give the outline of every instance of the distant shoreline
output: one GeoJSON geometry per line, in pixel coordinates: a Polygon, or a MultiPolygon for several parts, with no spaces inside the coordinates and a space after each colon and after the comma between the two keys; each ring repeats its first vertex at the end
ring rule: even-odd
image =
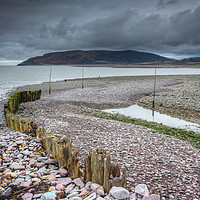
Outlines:
{"type": "Polygon", "coordinates": [[[83,65],[79,64],[76,64],[72,65],[68,65],[66,66],[79,67],[102,67],[119,68],[200,68],[200,64],[198,65],[190,64],[186,64],[184,65],[182,64],[178,65],[180,64],[175,65],[171,64],[165,64],[167,65],[163,64],[101,64],[97,65],[91,64],[87,64],[83,65]]]}
{"type": "Polygon", "coordinates": [[[44,65],[16,65],[17,67],[32,66],[62,66],[79,67],[97,67],[120,68],[200,68],[200,64],[62,64],[46,64],[44,65]]]}

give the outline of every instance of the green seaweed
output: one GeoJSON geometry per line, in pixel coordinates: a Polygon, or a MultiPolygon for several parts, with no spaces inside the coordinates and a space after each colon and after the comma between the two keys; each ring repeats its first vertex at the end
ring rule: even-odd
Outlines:
{"type": "Polygon", "coordinates": [[[116,114],[112,114],[101,111],[91,112],[84,111],[82,114],[85,114],[94,116],[100,118],[119,121],[121,122],[130,123],[135,125],[139,125],[144,127],[153,129],[152,133],[153,132],[156,132],[155,131],[161,134],[164,134],[173,137],[175,137],[184,141],[186,141],[190,143],[193,147],[200,149],[200,134],[196,133],[193,131],[188,131],[183,129],[170,127],[165,125],[154,122],[150,122],[145,120],[128,117],[127,117],[124,115],[118,113],[116,114]]]}
{"type": "MultiPolygon", "coordinates": [[[[41,90],[37,90],[39,91],[32,91],[34,92],[29,91],[25,91],[17,92],[11,95],[12,96],[8,99],[7,104],[7,109],[11,112],[15,114],[17,111],[19,107],[19,104],[23,102],[36,101],[34,100],[40,99],[41,94],[41,90]]],[[[6,116],[7,111],[5,109],[4,115],[6,116]]]]}

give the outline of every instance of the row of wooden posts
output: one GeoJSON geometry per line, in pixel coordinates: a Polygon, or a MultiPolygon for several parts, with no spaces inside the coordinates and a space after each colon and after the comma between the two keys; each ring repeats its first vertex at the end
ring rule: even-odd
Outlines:
{"type": "Polygon", "coordinates": [[[86,159],[85,158],[84,166],[81,166],[79,160],[79,148],[72,154],[72,141],[68,139],[65,135],[57,134],[47,133],[44,127],[39,127],[33,120],[26,118],[20,117],[22,116],[16,113],[19,107],[19,104],[23,102],[34,101],[40,99],[41,94],[41,90],[32,92],[28,91],[18,92],[14,94],[9,98],[7,103],[4,107],[4,113],[7,126],[13,130],[39,137],[41,140],[43,147],[47,154],[51,156],[58,161],[59,167],[67,167],[68,171],[70,177],[76,178],[81,177],[85,182],[90,181],[102,185],[104,188],[105,192],[109,192],[110,188],[113,186],[119,186],[126,187],[126,172],[124,167],[122,174],[120,171],[119,165],[111,162],[110,150],[98,149],[92,150],[86,159]]]}

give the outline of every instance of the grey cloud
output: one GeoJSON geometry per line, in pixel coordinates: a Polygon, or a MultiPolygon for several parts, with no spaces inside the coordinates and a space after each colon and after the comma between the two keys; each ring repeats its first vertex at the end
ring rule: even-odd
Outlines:
{"type": "Polygon", "coordinates": [[[121,13],[115,14],[99,19],[94,20],[81,26],[75,26],[71,24],[68,20],[61,19],[54,27],[49,27],[45,25],[40,26],[37,31],[33,32],[37,34],[31,34],[24,40],[24,45],[31,46],[37,43],[37,48],[42,49],[44,46],[48,48],[55,49],[61,49],[67,47],[71,49],[76,48],[118,48],[123,49],[130,48],[154,46],[158,44],[161,39],[162,39],[163,35],[161,31],[166,31],[163,23],[164,19],[157,14],[151,14],[145,16],[139,13],[134,9],[129,9],[121,13]]]}
{"type": "Polygon", "coordinates": [[[128,48],[126,47],[133,48],[139,45],[146,45],[146,42],[150,42],[154,39],[159,37],[156,27],[158,26],[158,22],[161,26],[160,22],[159,15],[154,15],[154,14],[146,16],[140,14],[134,10],[128,10],[123,13],[117,14],[118,15],[113,15],[108,18],[94,21],[90,23],[85,26],[85,30],[87,30],[87,38],[90,44],[95,44],[95,41],[100,41],[99,45],[108,47],[109,45],[114,46],[118,48],[128,48]]]}
{"type": "Polygon", "coordinates": [[[170,52],[172,47],[176,47],[178,53],[182,47],[188,50],[193,46],[200,46],[200,6],[193,11],[189,10],[181,11],[171,16],[169,19],[164,16],[157,14],[150,14],[144,15],[139,13],[134,10],[129,10],[124,12],[117,15],[114,15],[104,19],[99,19],[92,22],[86,25],[83,29],[88,31],[84,35],[84,39],[91,45],[97,45],[103,47],[108,47],[110,46],[123,49],[127,48],[146,50],[160,50],[165,49],[170,52]]]}
{"type": "Polygon", "coordinates": [[[158,7],[164,7],[169,5],[173,5],[179,3],[180,0],[160,0],[158,4],[158,7]]]}
{"type": "Polygon", "coordinates": [[[61,50],[68,48],[69,46],[73,46],[73,41],[79,39],[75,37],[78,32],[79,34],[78,27],[74,26],[67,18],[61,18],[58,22],[53,25],[44,24],[40,26],[34,28],[33,32],[29,34],[23,35],[20,42],[25,46],[28,47],[34,47],[40,49],[61,50]]]}
{"type": "Polygon", "coordinates": [[[197,0],[190,0],[190,3],[186,0],[134,0],[100,0],[102,1],[94,0],[78,0],[20,0],[0,0],[3,2],[0,8],[0,54],[4,57],[10,56],[16,59],[17,56],[26,57],[36,56],[44,52],[69,50],[74,49],[132,49],[160,53],[191,53],[199,50],[200,44],[200,40],[199,36],[200,30],[200,6],[197,6],[197,0]]]}
{"type": "Polygon", "coordinates": [[[12,43],[6,44],[0,43],[1,46],[0,51],[0,60],[19,60],[26,59],[30,57],[43,54],[48,52],[49,51],[39,50],[34,48],[28,47],[28,48],[18,43],[12,43]]]}
{"type": "Polygon", "coordinates": [[[200,32],[200,6],[193,11],[189,10],[186,10],[178,13],[170,18],[170,23],[172,31],[167,42],[169,44],[181,45],[182,44],[194,45],[195,46],[200,45],[200,36],[199,38],[200,32]]]}

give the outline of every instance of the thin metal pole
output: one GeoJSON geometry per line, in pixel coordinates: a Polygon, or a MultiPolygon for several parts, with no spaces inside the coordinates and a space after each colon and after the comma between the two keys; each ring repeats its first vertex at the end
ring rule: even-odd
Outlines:
{"type": "Polygon", "coordinates": [[[51,84],[50,86],[51,80],[52,69],[52,65],[50,68],[49,83],[49,94],[51,94],[51,84]]]}
{"type": "Polygon", "coordinates": [[[84,67],[82,67],[82,89],[84,89],[84,67]]]}
{"type": "Polygon", "coordinates": [[[152,108],[152,112],[153,120],[154,122],[154,117],[155,103],[155,99],[156,85],[156,69],[155,67],[155,71],[154,84],[154,90],[153,97],[152,108]]]}
{"type": "Polygon", "coordinates": [[[155,107],[155,97],[156,83],[156,69],[155,67],[155,72],[154,83],[154,87],[153,100],[153,110],[155,107]]]}

